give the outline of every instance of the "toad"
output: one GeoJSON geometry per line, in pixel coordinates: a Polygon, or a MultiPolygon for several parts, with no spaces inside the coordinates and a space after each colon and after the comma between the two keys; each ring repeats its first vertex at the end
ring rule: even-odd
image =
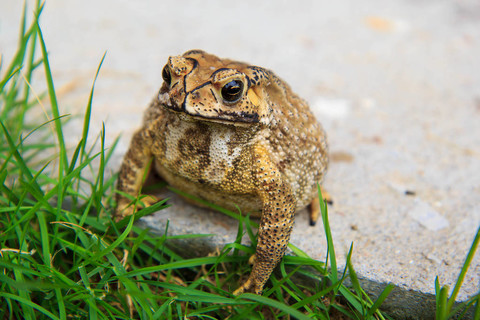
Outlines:
{"type": "Polygon", "coordinates": [[[253,266],[250,276],[233,294],[239,294],[247,290],[261,295],[264,286],[275,267],[284,255],[290,238],[296,211],[310,205],[311,222],[315,222],[319,214],[317,186],[322,180],[328,164],[326,135],[305,101],[295,94],[285,82],[267,69],[228,59],[223,59],[199,50],[191,50],[179,56],[170,57],[162,72],[163,82],[158,94],[148,108],[145,114],[142,128],[135,133],[120,169],[117,188],[121,192],[116,195],[117,206],[114,213],[117,221],[134,213],[136,209],[129,198],[121,193],[136,197],[140,192],[145,171],[149,164],[170,185],[187,193],[232,210],[241,209],[242,213],[251,213],[260,217],[256,252],[252,258],[253,266]]]}

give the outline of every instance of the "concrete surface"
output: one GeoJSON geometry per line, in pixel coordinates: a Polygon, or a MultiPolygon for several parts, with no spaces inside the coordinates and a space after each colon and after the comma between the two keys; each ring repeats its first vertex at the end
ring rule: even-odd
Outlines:
{"type": "MultiPolygon", "coordinates": [[[[161,84],[161,70],[168,56],[196,48],[272,69],[309,102],[328,133],[333,160],[324,184],[336,201],[330,209],[330,221],[338,257],[342,262],[350,244],[354,242],[353,262],[358,273],[373,285],[391,282],[406,290],[411,290],[413,298],[401,295],[411,307],[433,292],[435,275],[439,275],[441,283],[453,286],[480,221],[480,2],[473,0],[382,1],[378,0],[354,1],[233,1],[228,3],[211,1],[74,1],[48,0],[41,21],[61,106],[64,113],[81,114],[86,104],[93,76],[104,51],[108,53],[95,90],[92,132],[99,132],[101,124],[105,120],[108,142],[123,134],[111,171],[116,170],[133,132],[139,125],[143,111],[161,84]]],[[[143,219],[147,225],[162,230],[169,219],[171,234],[216,233],[206,244],[209,249],[234,240],[237,222],[218,213],[196,208],[174,198],[172,209],[143,219]]],[[[0,4],[0,48],[5,62],[9,61],[16,47],[22,1],[2,0],[0,4]]],[[[327,249],[322,226],[309,227],[306,214],[300,213],[291,242],[316,259],[323,260],[327,249]]],[[[462,301],[479,291],[480,279],[480,256],[476,255],[459,296],[462,301]]],[[[72,125],[70,138],[73,143],[82,128],[72,125]]],[[[35,90],[41,91],[43,85],[34,81],[35,90]]]]}

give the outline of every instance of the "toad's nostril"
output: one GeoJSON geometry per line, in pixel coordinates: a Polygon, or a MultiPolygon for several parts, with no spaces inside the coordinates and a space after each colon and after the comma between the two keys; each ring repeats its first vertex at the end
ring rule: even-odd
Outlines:
{"type": "Polygon", "coordinates": [[[192,100],[193,99],[197,100],[200,99],[200,93],[197,91],[195,91],[191,93],[192,100]]]}

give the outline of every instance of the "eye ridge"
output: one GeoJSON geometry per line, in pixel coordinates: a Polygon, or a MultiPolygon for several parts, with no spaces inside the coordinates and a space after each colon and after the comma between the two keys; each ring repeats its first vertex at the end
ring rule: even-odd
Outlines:
{"type": "Polygon", "coordinates": [[[162,77],[165,82],[170,86],[172,78],[171,77],[170,69],[169,68],[166,64],[162,71],[162,77]]]}
{"type": "Polygon", "coordinates": [[[227,83],[223,86],[221,90],[222,97],[226,103],[234,103],[238,101],[239,101],[243,94],[243,90],[244,86],[243,82],[239,80],[232,80],[227,83]]]}

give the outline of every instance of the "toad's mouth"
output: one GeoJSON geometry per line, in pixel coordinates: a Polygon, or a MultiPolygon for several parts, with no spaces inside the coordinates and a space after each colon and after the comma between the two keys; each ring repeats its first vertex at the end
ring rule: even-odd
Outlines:
{"type": "Polygon", "coordinates": [[[166,93],[160,93],[158,96],[158,101],[160,105],[164,107],[164,108],[172,111],[181,112],[183,111],[181,106],[180,106],[176,103],[172,101],[168,92],[164,92],[166,93]]]}
{"type": "Polygon", "coordinates": [[[192,122],[197,121],[209,122],[225,124],[235,126],[245,127],[259,122],[258,119],[258,114],[254,114],[254,116],[247,114],[236,115],[236,117],[229,118],[227,117],[222,117],[222,112],[215,117],[211,117],[203,115],[199,113],[193,113],[189,112],[186,109],[184,104],[180,105],[174,102],[171,98],[168,92],[158,94],[158,103],[165,109],[173,113],[177,114],[181,120],[186,121],[192,122]]]}

